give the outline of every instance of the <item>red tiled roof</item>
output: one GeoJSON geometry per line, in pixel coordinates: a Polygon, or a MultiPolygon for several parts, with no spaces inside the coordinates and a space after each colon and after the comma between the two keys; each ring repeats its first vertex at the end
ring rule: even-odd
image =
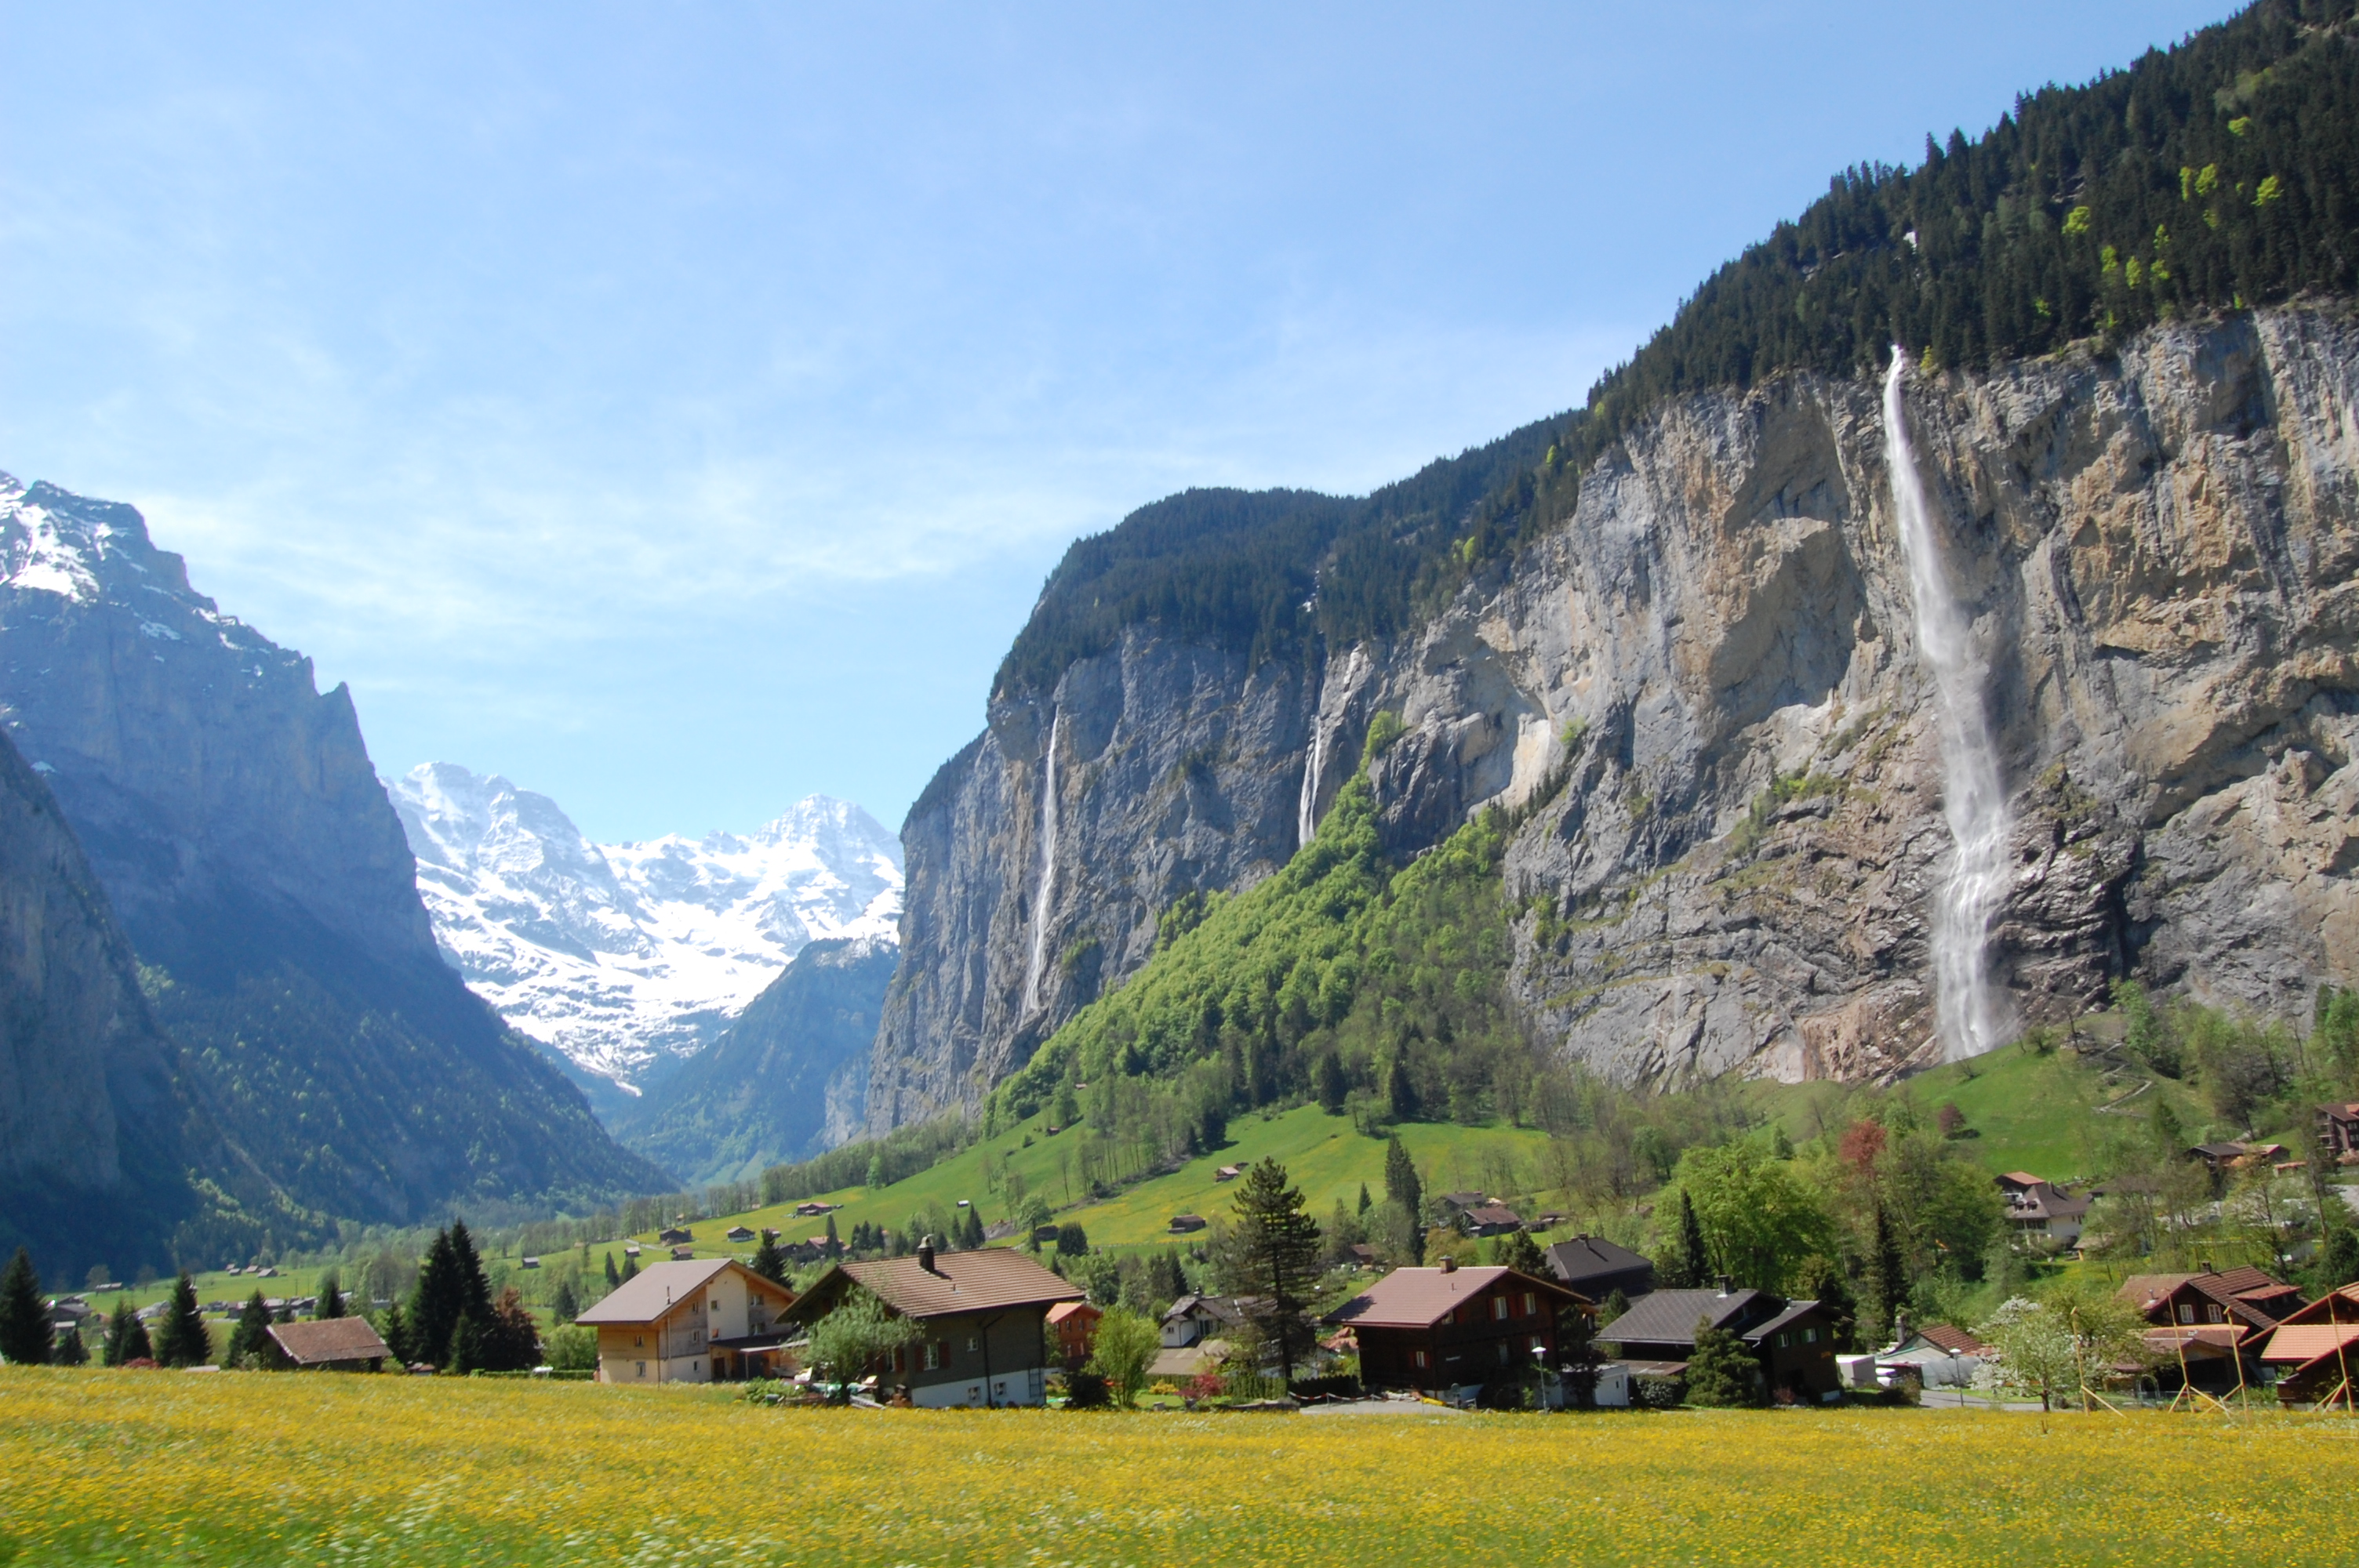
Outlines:
{"type": "Polygon", "coordinates": [[[1956,1327],[1945,1325],[1930,1325],[1921,1328],[1917,1332],[1930,1343],[1953,1356],[1974,1356],[1980,1354],[1987,1347],[1973,1335],[1956,1327]]]}
{"type": "Polygon", "coordinates": [[[2273,1332],[2262,1354],[2262,1360],[2274,1363],[2306,1363],[2336,1354],[2338,1348],[2355,1363],[2359,1363],[2359,1321],[2336,1325],[2325,1323],[2282,1325],[2273,1332]]]}
{"type": "Polygon", "coordinates": [[[1582,1303],[1586,1299],[1552,1281],[1538,1279],[1502,1266],[1472,1266],[1445,1271],[1440,1268],[1405,1268],[1395,1271],[1331,1314],[1329,1322],[1348,1323],[1354,1327],[1429,1328],[1494,1285],[1511,1279],[1518,1287],[1538,1291],[1562,1303],[1582,1303]]]}
{"type": "Polygon", "coordinates": [[[1051,1307],[1048,1313],[1046,1321],[1051,1325],[1059,1325],[1070,1319],[1085,1314],[1091,1318],[1103,1317],[1101,1310],[1086,1301],[1063,1301],[1051,1307]]]}

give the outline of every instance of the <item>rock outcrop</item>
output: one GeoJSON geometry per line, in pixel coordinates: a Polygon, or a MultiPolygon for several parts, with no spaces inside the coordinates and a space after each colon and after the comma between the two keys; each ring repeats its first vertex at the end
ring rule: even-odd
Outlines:
{"type": "MultiPolygon", "coordinates": [[[[1144,962],[1158,913],[1185,893],[1245,887],[1281,861],[1356,761],[1378,712],[1403,729],[1373,762],[1390,851],[1411,856],[1486,804],[1518,814],[1505,875],[1518,913],[1511,989],[1541,1045],[1624,1081],[1668,1085],[1729,1072],[1854,1078],[1893,1076],[1934,1056],[1928,914],[1949,860],[1931,686],[1917,651],[1875,384],[1800,374],[1662,406],[1583,475],[1574,513],[1400,638],[1327,650],[1310,671],[1133,632],[1118,654],[1071,665],[1051,690],[1001,692],[986,732],[942,771],[909,818],[903,963],[869,1068],[871,1132],[974,1100],[1071,1011],[1144,962]],[[1042,813],[1043,747],[1054,712],[1065,713],[1055,812],[1042,813]],[[1025,1006],[1033,921],[1044,914],[1054,975],[1025,1006]],[[1054,826],[1060,875],[1037,912],[1042,832],[1054,826]]],[[[2017,870],[1992,939],[1992,965],[2014,1015],[2027,1024],[2090,1006],[2124,973],[2255,1012],[2302,1013],[2318,982],[2354,980],[2353,835],[2359,827],[2359,323],[2338,303],[2158,327],[2119,347],[1911,380],[1907,395],[1923,475],[1948,525],[1941,550],[1989,665],[1986,701],[2004,754],[2017,870]]]]}
{"type": "Polygon", "coordinates": [[[229,1136],[300,1205],[321,1213],[375,1221],[413,1221],[454,1200],[572,1198],[660,1186],[663,1173],[619,1148],[596,1126],[579,1093],[466,990],[438,954],[400,824],[369,762],[348,691],[316,692],[310,662],[239,623],[190,589],[180,557],[155,549],[136,510],[0,477],[0,721],[47,781],[149,976],[158,1016],[229,1136]]]}

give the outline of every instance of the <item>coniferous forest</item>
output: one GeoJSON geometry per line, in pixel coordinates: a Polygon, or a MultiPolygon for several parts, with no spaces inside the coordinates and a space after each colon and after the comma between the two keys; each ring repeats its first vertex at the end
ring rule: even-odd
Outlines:
{"type": "Polygon", "coordinates": [[[1979,137],[1930,135],[1918,167],[1856,166],[1834,176],[1825,197],[1713,274],[1632,360],[1603,376],[1582,405],[1354,501],[1299,492],[1194,491],[1146,507],[1067,552],[998,674],[1000,690],[1045,687],[1073,660],[1111,649],[1128,626],[1208,641],[1261,661],[1390,633],[1571,512],[1584,470],[1662,399],[1801,372],[1844,377],[1871,373],[1899,342],[1932,368],[1977,367],[2093,340],[2103,348],[2159,320],[2251,308],[2359,285],[2359,23],[2348,0],[2264,0],[2228,20],[2086,84],[2029,92],[1979,137]]]}

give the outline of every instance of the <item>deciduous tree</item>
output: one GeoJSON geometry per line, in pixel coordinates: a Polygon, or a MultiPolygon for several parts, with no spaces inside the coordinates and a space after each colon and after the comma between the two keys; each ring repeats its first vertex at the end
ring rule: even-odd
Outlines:
{"type": "Polygon", "coordinates": [[[1117,1307],[1105,1312],[1095,1330],[1093,1355],[1087,1369],[1104,1378],[1120,1405],[1132,1408],[1147,1383],[1147,1369],[1160,1347],[1158,1325],[1143,1315],[1117,1307]]]}

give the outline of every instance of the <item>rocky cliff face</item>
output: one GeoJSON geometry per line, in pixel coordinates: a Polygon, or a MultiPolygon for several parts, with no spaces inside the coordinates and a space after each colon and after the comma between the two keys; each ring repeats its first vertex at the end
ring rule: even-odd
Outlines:
{"type": "MultiPolygon", "coordinates": [[[[1522,815],[1505,873],[1519,914],[1512,989],[1541,1044],[1625,1081],[1669,1084],[1736,1070],[1789,1077],[1888,1076],[1935,1055],[1928,922],[1950,860],[1932,688],[1917,644],[1875,385],[1788,375],[1751,393],[1697,395],[1666,405],[1583,476],[1575,514],[1405,637],[1329,651],[1310,674],[1135,635],[1118,655],[1072,665],[1051,693],[1003,695],[987,732],[943,771],[910,817],[905,957],[871,1065],[871,1131],[973,1099],[1074,1007],[1144,961],[1157,913],[1186,890],[1243,887],[1283,858],[1350,770],[1379,710],[1405,727],[1373,766],[1391,850],[1411,855],[1487,803],[1522,815]],[[1052,977],[1025,1006],[1044,828],[1054,826],[1060,876],[1045,903],[1052,977]],[[1045,736],[1063,712],[1055,811],[1042,814],[1045,736]]],[[[1912,378],[1906,393],[1923,479],[1939,503],[1946,571],[1973,625],[2010,798],[2015,874],[1995,923],[1990,963],[2015,1019],[2030,1023],[2093,1003],[2125,972],[2252,1011],[2299,1012],[2320,980],[2351,983],[2359,738],[2359,325],[2338,305],[2156,328],[2106,355],[2080,350],[1992,373],[1912,378]]]]}
{"type": "Polygon", "coordinates": [[[273,644],[191,590],[180,558],[155,549],[136,510],[0,477],[0,720],[51,788],[152,980],[160,1018],[232,1138],[305,1206],[358,1219],[410,1220],[453,1198],[520,1198],[654,1188],[662,1173],[616,1147],[595,1125],[579,1094],[503,1027],[440,960],[400,825],[368,759],[347,691],[316,692],[308,659],[273,644]]]}

